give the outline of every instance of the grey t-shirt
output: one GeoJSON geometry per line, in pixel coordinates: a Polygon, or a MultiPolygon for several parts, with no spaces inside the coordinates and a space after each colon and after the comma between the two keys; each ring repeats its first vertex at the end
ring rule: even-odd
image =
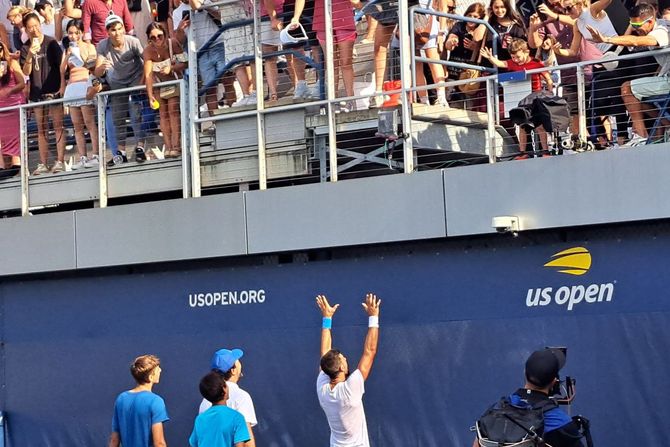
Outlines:
{"type": "Polygon", "coordinates": [[[114,48],[109,38],[103,40],[98,43],[97,48],[98,57],[104,57],[111,61],[113,66],[107,72],[106,79],[112,89],[129,87],[137,85],[141,83],[143,75],[143,48],[140,42],[137,38],[125,35],[124,38],[124,44],[122,48],[118,49],[114,48]]]}
{"type": "MultiPolygon", "coordinates": [[[[670,23],[662,19],[658,19],[653,30],[648,34],[657,40],[659,46],[653,47],[647,47],[650,49],[655,49],[667,47],[670,42],[669,29],[670,23]]],[[[670,75],[670,53],[666,53],[659,55],[654,55],[660,67],[659,76],[665,76],[670,75]]]]}

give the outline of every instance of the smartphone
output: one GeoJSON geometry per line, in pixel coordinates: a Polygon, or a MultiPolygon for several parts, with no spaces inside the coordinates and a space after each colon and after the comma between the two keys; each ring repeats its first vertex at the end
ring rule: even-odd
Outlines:
{"type": "Polygon", "coordinates": [[[32,38],[32,45],[35,46],[40,46],[39,38],[35,37],[36,38],[32,38]]]}
{"type": "Polygon", "coordinates": [[[189,18],[190,11],[183,11],[182,14],[182,20],[188,20],[189,18]]]}

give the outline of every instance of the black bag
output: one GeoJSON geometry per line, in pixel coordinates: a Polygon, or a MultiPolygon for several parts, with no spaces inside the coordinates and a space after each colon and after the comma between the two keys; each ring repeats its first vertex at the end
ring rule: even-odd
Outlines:
{"type": "Polygon", "coordinates": [[[500,401],[491,406],[480,418],[476,424],[478,438],[499,446],[512,445],[527,441],[528,445],[543,446],[544,442],[542,438],[544,431],[544,413],[558,406],[554,401],[546,400],[534,406],[524,400],[513,403],[509,397],[503,397],[500,401]]]}
{"type": "Polygon", "coordinates": [[[570,122],[570,109],[568,103],[564,98],[557,96],[550,92],[542,91],[537,91],[530,94],[520,101],[517,108],[514,108],[509,111],[510,118],[513,123],[519,125],[526,125],[532,127],[539,127],[541,124],[547,132],[565,132],[569,128],[570,122]]]}

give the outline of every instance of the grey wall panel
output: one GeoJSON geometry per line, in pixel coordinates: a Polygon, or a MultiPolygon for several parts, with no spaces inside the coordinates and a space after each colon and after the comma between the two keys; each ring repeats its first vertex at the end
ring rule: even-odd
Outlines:
{"type": "Polygon", "coordinates": [[[443,195],[442,176],[440,170],[406,175],[402,174],[371,178],[249,192],[245,194],[248,226],[249,253],[254,253],[398,241],[442,237],[446,236],[443,195]]]}
{"type": "Polygon", "coordinates": [[[35,216],[0,219],[0,233],[6,236],[5,247],[6,255],[0,265],[0,275],[7,275],[47,271],[53,271],[70,270],[76,268],[75,246],[74,213],[69,212],[35,216]]]}
{"type": "Polygon", "coordinates": [[[244,201],[241,193],[184,200],[176,200],[76,211],[77,267],[82,268],[180,260],[246,254],[244,201]]]}
{"type": "Polygon", "coordinates": [[[538,229],[664,218],[670,217],[670,184],[666,181],[670,155],[667,143],[642,148],[614,150],[519,161],[446,170],[444,178],[445,182],[448,236],[458,236],[493,232],[490,221],[494,215],[515,215],[521,218],[522,229],[538,229]]]}

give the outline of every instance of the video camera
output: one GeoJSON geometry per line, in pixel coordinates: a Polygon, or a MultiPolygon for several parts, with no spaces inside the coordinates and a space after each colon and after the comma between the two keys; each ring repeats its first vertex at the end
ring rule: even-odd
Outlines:
{"type": "MultiPolygon", "coordinates": [[[[574,400],[576,393],[576,378],[567,375],[564,380],[557,381],[549,394],[552,399],[559,405],[570,405],[574,400]]],[[[546,347],[547,349],[558,350],[562,352],[567,361],[567,347],[546,347]]]]}

